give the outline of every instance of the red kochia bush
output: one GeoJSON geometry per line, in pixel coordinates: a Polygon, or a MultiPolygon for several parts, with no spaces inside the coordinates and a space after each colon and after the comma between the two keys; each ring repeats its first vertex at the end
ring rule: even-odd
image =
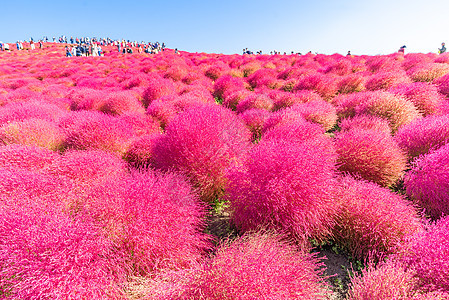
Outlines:
{"type": "Polygon", "coordinates": [[[440,77],[449,73],[449,65],[445,64],[437,63],[427,63],[423,64],[419,64],[407,71],[407,73],[412,80],[416,82],[416,81],[421,82],[431,82],[440,77]]]}
{"type": "Polygon", "coordinates": [[[230,205],[232,222],[243,231],[255,230],[261,227],[268,227],[283,231],[295,238],[301,247],[307,247],[309,238],[320,240],[329,234],[333,223],[332,218],[335,211],[335,205],[333,196],[335,184],[333,180],[335,165],[335,154],[332,147],[320,147],[314,142],[294,143],[283,140],[264,141],[251,149],[246,156],[241,165],[234,168],[228,173],[229,183],[226,190],[230,205]]]}
{"type": "Polygon", "coordinates": [[[269,111],[273,108],[273,100],[263,93],[260,94],[256,93],[251,93],[251,94],[242,99],[237,105],[236,108],[237,113],[242,113],[247,110],[252,109],[265,109],[269,111]]]}
{"type": "Polygon", "coordinates": [[[88,151],[75,151],[67,151],[55,161],[46,167],[43,171],[48,174],[61,178],[66,178],[78,184],[82,184],[87,186],[96,184],[102,181],[109,181],[118,180],[126,174],[126,163],[118,157],[110,153],[98,150],[88,151]]]}
{"type": "Polygon", "coordinates": [[[188,283],[185,291],[179,299],[203,299],[207,300],[234,299],[246,300],[255,299],[324,299],[327,294],[323,280],[321,276],[324,270],[321,262],[313,255],[297,250],[296,247],[282,240],[280,236],[269,233],[251,233],[230,242],[223,243],[219,248],[215,256],[197,271],[193,273],[192,280],[188,283]]]}
{"type": "Polygon", "coordinates": [[[372,130],[382,132],[387,134],[391,134],[391,129],[387,120],[375,116],[369,115],[365,115],[361,114],[363,115],[358,115],[351,118],[342,119],[339,125],[342,131],[347,131],[353,129],[361,129],[372,130]]]}
{"type": "Polygon", "coordinates": [[[65,148],[80,150],[89,150],[98,149],[113,152],[124,153],[127,149],[132,140],[137,134],[133,127],[124,120],[99,112],[72,113],[65,118],[60,120],[59,125],[64,128],[67,133],[67,137],[64,143],[65,148]]]}
{"type": "Polygon", "coordinates": [[[397,131],[399,127],[411,123],[415,119],[416,119],[422,116],[412,102],[405,99],[386,92],[381,92],[374,95],[365,101],[356,106],[355,109],[355,114],[365,114],[374,115],[388,120],[393,133],[397,131]]]}
{"type": "Polygon", "coordinates": [[[252,141],[257,140],[261,135],[263,126],[270,113],[267,110],[254,108],[254,109],[247,110],[243,112],[243,113],[239,115],[245,124],[252,133],[253,135],[252,141]]]}
{"type": "Polygon", "coordinates": [[[404,244],[404,252],[399,256],[399,260],[405,268],[415,272],[415,276],[418,280],[418,284],[423,290],[430,291],[442,291],[449,292],[449,263],[447,259],[449,255],[449,217],[445,216],[434,224],[429,225],[426,232],[415,235],[408,243],[404,244]]]}
{"type": "Polygon", "coordinates": [[[225,75],[217,79],[214,84],[214,91],[213,96],[219,98],[223,99],[224,94],[227,93],[238,90],[243,90],[244,88],[243,80],[229,75],[225,75]]]}
{"type": "Polygon", "coordinates": [[[276,90],[269,93],[270,98],[272,98],[274,102],[273,110],[281,110],[279,109],[290,107],[296,104],[322,100],[321,96],[317,93],[313,91],[305,90],[301,90],[295,93],[286,92],[278,90],[276,90]]]}
{"type": "Polygon", "coordinates": [[[314,75],[310,75],[302,77],[294,88],[294,91],[305,90],[313,90],[317,92],[324,100],[328,101],[332,99],[336,94],[338,90],[337,80],[329,75],[317,74],[314,75]]]}
{"type": "Polygon", "coordinates": [[[194,186],[199,189],[202,199],[206,201],[212,201],[221,194],[226,182],[224,174],[226,168],[243,154],[250,145],[251,134],[240,119],[231,111],[223,107],[210,105],[192,108],[178,115],[166,128],[166,135],[159,140],[154,149],[154,167],[164,170],[174,169],[186,175],[194,186]]]}
{"type": "Polygon", "coordinates": [[[55,105],[37,101],[32,102],[18,103],[13,103],[0,107],[0,124],[15,121],[22,121],[31,118],[43,119],[49,121],[53,121],[64,114],[64,113],[60,108],[55,105]]]}
{"type": "Polygon", "coordinates": [[[426,211],[431,217],[436,218],[449,214],[449,143],[437,150],[421,157],[413,162],[412,168],[406,175],[404,179],[404,184],[407,195],[417,202],[420,206],[424,207],[426,211]]]}
{"type": "Polygon", "coordinates": [[[342,132],[336,134],[336,149],[338,156],[338,163],[340,172],[347,172],[354,175],[362,177],[363,179],[377,183],[382,186],[389,186],[395,183],[402,175],[406,167],[407,158],[405,154],[390,135],[382,132],[370,130],[356,129],[342,132]]]}
{"type": "Polygon", "coordinates": [[[445,100],[443,96],[439,93],[437,87],[432,84],[421,82],[415,82],[417,83],[402,84],[393,89],[388,90],[392,93],[403,96],[408,100],[412,102],[424,116],[438,113],[440,111],[440,107],[445,100]]]}
{"type": "Polygon", "coordinates": [[[6,205],[3,202],[0,206],[0,293],[4,299],[121,299],[123,296],[119,289],[118,277],[121,275],[118,268],[113,269],[109,266],[115,265],[113,260],[112,245],[107,239],[101,236],[89,220],[79,217],[74,219],[59,212],[36,206],[6,205]]]}
{"type": "Polygon", "coordinates": [[[335,241],[348,251],[352,256],[361,260],[372,259],[379,259],[397,251],[397,247],[404,241],[406,237],[420,230],[421,226],[418,215],[415,209],[403,196],[393,193],[389,189],[381,187],[377,184],[360,180],[356,180],[346,175],[340,181],[341,189],[338,194],[340,205],[340,209],[336,217],[336,224],[333,232],[335,241]]]}
{"type": "Polygon", "coordinates": [[[105,98],[100,105],[99,110],[105,113],[115,115],[119,115],[127,112],[144,113],[145,110],[139,100],[129,91],[122,91],[118,92],[111,92],[107,94],[105,98]]]}
{"type": "MultiPolygon", "coordinates": [[[[422,299],[422,300],[426,299],[422,294],[417,292],[417,283],[413,272],[405,270],[398,264],[393,262],[380,263],[377,268],[373,264],[369,264],[366,268],[362,270],[361,274],[356,274],[351,279],[348,294],[346,299],[351,300],[374,300],[397,299],[422,299]]],[[[440,299],[442,300],[447,298],[427,298],[432,300],[440,299]]]]}
{"type": "Polygon", "coordinates": [[[163,135],[159,134],[153,134],[149,135],[145,135],[133,141],[128,150],[124,153],[123,157],[131,166],[139,168],[140,167],[145,167],[151,164],[153,157],[154,147],[156,143],[157,139],[158,139],[163,135]]]}
{"type": "Polygon", "coordinates": [[[169,95],[176,94],[176,89],[174,83],[170,79],[166,79],[154,77],[149,80],[148,85],[144,92],[142,96],[143,98],[142,102],[146,109],[151,103],[153,101],[163,96],[167,96],[169,95]]]}
{"type": "Polygon", "coordinates": [[[428,153],[432,149],[437,149],[449,142],[449,115],[444,115],[442,116],[429,116],[415,121],[408,125],[401,128],[397,133],[395,137],[400,147],[407,153],[409,157],[416,157],[422,154],[428,153]]]}
{"type": "Polygon", "coordinates": [[[51,163],[59,158],[59,154],[55,152],[48,149],[34,146],[30,146],[22,145],[11,144],[6,146],[0,146],[0,167],[10,170],[17,169],[25,169],[31,171],[38,171],[51,163]]]}
{"type": "Polygon", "coordinates": [[[62,130],[58,127],[56,123],[40,119],[31,118],[26,120],[7,123],[0,127],[0,143],[7,144],[18,144],[43,147],[54,151],[62,149],[65,138],[65,135],[62,130]]]}
{"type": "Polygon", "coordinates": [[[306,103],[296,104],[290,108],[295,111],[300,113],[305,119],[311,122],[319,124],[326,130],[330,130],[336,124],[337,120],[337,116],[335,107],[331,104],[323,100],[318,100],[312,101],[306,103]]]}
{"type": "Polygon", "coordinates": [[[90,213],[113,241],[116,248],[124,253],[126,266],[130,274],[142,275],[157,271],[163,268],[170,268],[177,269],[190,267],[199,262],[204,251],[210,246],[208,236],[203,232],[205,224],[205,208],[199,200],[197,195],[193,193],[191,187],[179,174],[162,174],[151,171],[134,172],[130,176],[117,181],[108,181],[93,190],[85,206],[90,213]]]}
{"type": "Polygon", "coordinates": [[[368,78],[365,85],[367,89],[372,91],[379,90],[386,90],[399,84],[404,83],[408,83],[412,81],[407,77],[406,72],[402,71],[386,72],[379,72],[374,74],[368,78]]]}
{"type": "Polygon", "coordinates": [[[366,80],[365,77],[358,73],[354,74],[350,74],[343,77],[338,81],[338,89],[339,93],[346,94],[358,92],[365,90],[365,84],[366,80]]]}

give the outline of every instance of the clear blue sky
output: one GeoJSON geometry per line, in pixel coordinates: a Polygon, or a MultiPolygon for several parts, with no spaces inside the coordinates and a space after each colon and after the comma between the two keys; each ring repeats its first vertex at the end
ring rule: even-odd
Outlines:
{"type": "Polygon", "coordinates": [[[110,37],[116,39],[122,38],[140,41],[155,41],[164,42],[170,47],[192,52],[239,53],[246,47],[253,51],[262,50],[265,54],[272,50],[303,52],[310,51],[327,54],[339,53],[344,54],[349,50],[354,54],[386,54],[394,52],[402,45],[407,45],[406,52],[436,52],[442,41],[449,42],[449,1],[423,0],[375,0],[367,1],[345,0],[339,1],[321,0],[297,1],[283,0],[201,1],[197,0],[185,1],[173,0],[169,1],[101,0],[60,0],[56,1],[22,0],[1,0],[0,10],[2,15],[2,24],[0,30],[0,41],[13,42],[31,38],[38,39],[45,35],[49,37],[64,35],[69,36],[110,37]]]}

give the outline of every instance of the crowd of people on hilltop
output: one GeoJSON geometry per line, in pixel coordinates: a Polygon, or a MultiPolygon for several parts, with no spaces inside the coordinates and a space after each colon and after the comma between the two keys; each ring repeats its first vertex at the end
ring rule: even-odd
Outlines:
{"type": "MultiPolygon", "coordinates": [[[[52,39],[52,43],[63,43],[67,44],[65,48],[65,53],[67,57],[76,56],[100,56],[104,55],[102,48],[102,46],[116,46],[118,51],[122,53],[133,53],[134,51],[140,53],[156,54],[165,50],[166,46],[165,43],[153,42],[141,42],[126,40],[116,40],[109,38],[94,38],[84,37],[78,38],[68,37],[63,35],[58,38],[54,37],[52,39]]],[[[39,49],[43,49],[44,43],[49,43],[49,37],[45,36],[36,42],[39,46],[39,49]]],[[[9,44],[7,43],[0,42],[0,51],[8,51],[12,50],[9,44]]],[[[17,51],[24,50],[24,45],[25,41],[20,40],[16,42],[17,51]]],[[[31,37],[29,42],[29,46],[28,50],[34,50],[36,47],[34,39],[31,37]]]]}
{"type": "MultiPolygon", "coordinates": [[[[243,55],[250,55],[254,54],[254,52],[249,50],[247,49],[249,48],[244,48],[243,51],[243,55]]],[[[270,51],[270,55],[279,55],[283,54],[279,51],[273,50],[275,51],[270,51]]],[[[257,51],[256,50],[256,55],[263,55],[263,51],[261,50],[257,51]]],[[[293,54],[302,55],[302,53],[298,52],[296,53],[293,51],[292,50],[290,54],[293,55],[293,54]]],[[[283,52],[284,55],[287,55],[287,52],[283,52]]],[[[311,52],[312,51],[308,52],[311,53],[311,52]]]]}

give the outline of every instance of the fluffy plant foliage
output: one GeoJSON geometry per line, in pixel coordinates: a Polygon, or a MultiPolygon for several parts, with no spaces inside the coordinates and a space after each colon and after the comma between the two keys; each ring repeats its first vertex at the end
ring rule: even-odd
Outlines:
{"type": "Polygon", "coordinates": [[[417,279],[419,287],[423,290],[428,292],[439,291],[449,292],[449,264],[447,260],[449,253],[449,247],[448,243],[449,235],[449,219],[446,215],[435,223],[428,225],[425,232],[414,235],[408,242],[403,244],[403,250],[397,259],[406,270],[410,270],[415,273],[414,276],[417,279]]]}
{"type": "Polygon", "coordinates": [[[377,184],[361,180],[357,180],[349,176],[340,179],[340,190],[337,197],[340,203],[339,211],[336,216],[336,222],[333,233],[333,237],[338,244],[349,252],[351,256],[364,261],[368,259],[373,259],[377,260],[396,252],[399,245],[405,241],[408,236],[421,230],[422,226],[416,209],[403,196],[393,193],[389,189],[381,187],[377,184]]]}
{"type": "Polygon", "coordinates": [[[217,106],[200,106],[188,110],[178,115],[166,128],[166,133],[156,144],[154,150],[154,167],[166,171],[171,169],[182,172],[199,191],[203,200],[210,202],[221,195],[226,184],[225,169],[237,160],[250,147],[251,134],[242,121],[230,110],[217,106]]]}
{"type": "Polygon", "coordinates": [[[323,270],[322,263],[313,255],[300,251],[277,234],[269,233],[251,233],[243,236],[233,241],[227,241],[221,244],[215,255],[192,275],[192,279],[187,285],[186,290],[179,299],[203,299],[207,300],[230,299],[307,299],[325,299],[326,292],[322,278],[323,270]]]}
{"type": "Polygon", "coordinates": [[[285,232],[295,239],[303,247],[307,247],[309,238],[320,240],[324,239],[329,233],[333,224],[332,217],[335,212],[335,207],[333,195],[335,186],[334,178],[335,156],[332,147],[321,147],[314,142],[293,143],[283,140],[267,140],[254,147],[250,150],[241,164],[230,171],[228,175],[229,181],[226,192],[230,207],[232,222],[242,231],[254,230],[263,227],[273,228],[285,232]]]}
{"type": "Polygon", "coordinates": [[[5,299],[122,299],[122,294],[119,289],[119,277],[124,273],[118,269],[113,269],[115,257],[110,241],[100,235],[97,229],[89,220],[78,217],[74,219],[64,214],[34,205],[23,206],[1,203],[0,208],[0,296],[5,299]]]}
{"type": "Polygon", "coordinates": [[[449,115],[443,115],[441,116],[430,116],[416,120],[408,125],[404,126],[396,133],[395,138],[399,145],[408,155],[411,158],[427,153],[431,150],[435,150],[449,142],[449,115]]]}
{"type": "Polygon", "coordinates": [[[420,157],[413,162],[411,170],[405,176],[404,181],[404,185],[407,195],[423,208],[425,208],[427,214],[436,219],[444,215],[449,215],[449,143],[437,150],[420,157]]]}
{"type": "Polygon", "coordinates": [[[387,120],[375,116],[369,115],[365,115],[361,114],[363,115],[358,115],[351,118],[346,118],[341,120],[339,124],[342,131],[347,131],[353,129],[373,130],[389,134],[391,133],[391,129],[387,120]]]}
{"type": "Polygon", "coordinates": [[[390,186],[400,179],[406,167],[407,159],[406,155],[399,147],[394,139],[387,133],[372,130],[355,129],[347,131],[342,131],[336,135],[335,145],[338,156],[338,169],[342,172],[346,172],[386,187],[390,186]]]}
{"type": "Polygon", "coordinates": [[[133,171],[130,176],[125,177],[121,180],[104,182],[91,192],[84,206],[94,218],[98,224],[112,240],[116,248],[123,253],[124,262],[129,274],[144,275],[152,273],[164,268],[178,269],[190,267],[199,261],[207,248],[209,248],[209,237],[203,231],[204,227],[205,207],[200,201],[188,183],[180,176],[176,174],[161,174],[149,170],[147,171],[133,171]]]}

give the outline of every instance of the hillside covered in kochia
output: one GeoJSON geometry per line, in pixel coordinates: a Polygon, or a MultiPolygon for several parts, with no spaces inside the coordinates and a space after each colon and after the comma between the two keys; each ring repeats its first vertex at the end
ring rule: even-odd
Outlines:
{"type": "Polygon", "coordinates": [[[449,237],[447,233],[449,205],[449,54],[396,53],[382,56],[302,55],[231,55],[179,52],[169,49],[156,54],[118,52],[115,47],[103,47],[104,56],[65,57],[64,44],[46,43],[44,49],[0,52],[0,296],[5,299],[331,299],[449,299],[449,237]],[[318,248],[330,244],[367,267],[352,277],[346,295],[335,295],[318,248]],[[218,215],[225,218],[225,233],[212,229],[211,220],[218,215]]]}

